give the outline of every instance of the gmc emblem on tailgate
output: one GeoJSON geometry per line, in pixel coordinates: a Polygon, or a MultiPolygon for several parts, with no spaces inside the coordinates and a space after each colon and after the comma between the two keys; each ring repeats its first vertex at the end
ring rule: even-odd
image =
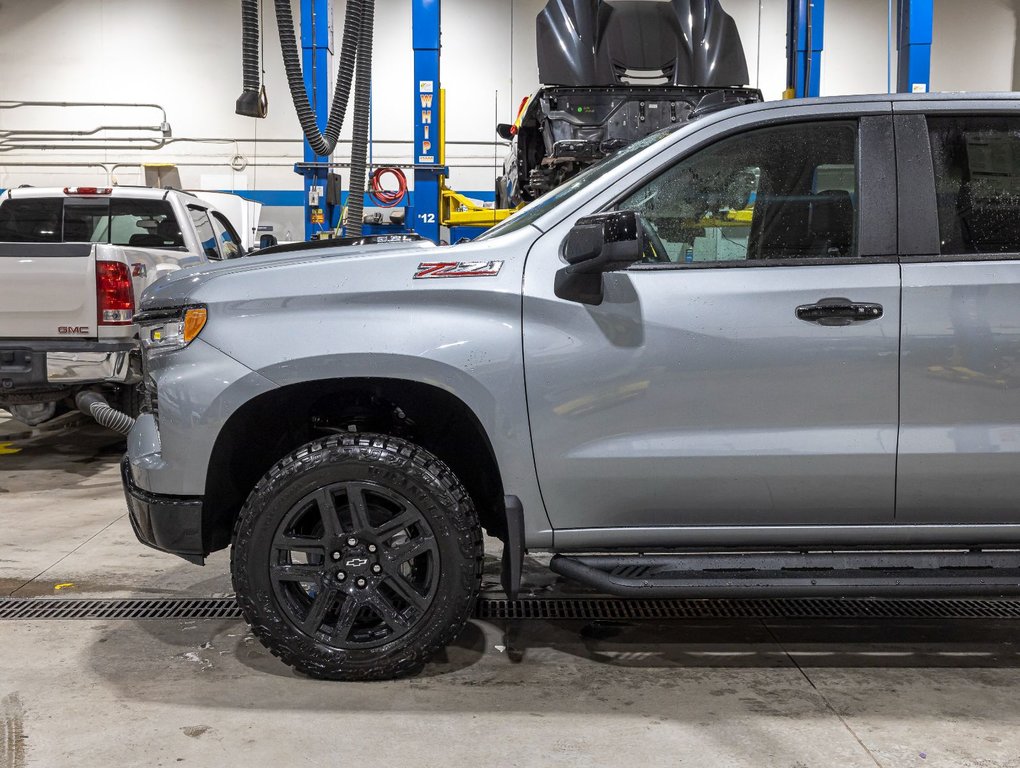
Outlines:
{"type": "Polygon", "coordinates": [[[89,326],[61,326],[57,328],[58,334],[65,335],[88,335],[89,331],[89,326]]]}

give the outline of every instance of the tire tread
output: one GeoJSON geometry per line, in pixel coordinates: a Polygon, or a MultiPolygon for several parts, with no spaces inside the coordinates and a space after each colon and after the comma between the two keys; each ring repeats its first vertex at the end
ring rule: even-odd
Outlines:
{"type": "Polygon", "coordinates": [[[285,663],[311,676],[325,679],[355,681],[390,679],[408,674],[419,668],[458,636],[469,619],[479,595],[484,554],[484,542],[477,512],[470,496],[458,478],[446,464],[420,446],[398,437],[368,433],[329,436],[307,443],[278,461],[254,487],[235,522],[231,558],[233,583],[237,601],[254,634],[272,654],[285,663]],[[429,484],[436,493],[448,495],[450,503],[444,504],[450,525],[457,537],[462,558],[459,603],[451,620],[441,627],[417,635],[426,638],[425,642],[413,643],[382,656],[374,663],[351,664],[343,651],[328,648],[309,659],[309,640],[284,625],[279,626],[260,621],[262,614],[253,598],[243,586],[247,580],[247,560],[238,554],[250,537],[260,513],[279,488],[301,473],[325,462],[351,460],[406,466],[429,484]]]}

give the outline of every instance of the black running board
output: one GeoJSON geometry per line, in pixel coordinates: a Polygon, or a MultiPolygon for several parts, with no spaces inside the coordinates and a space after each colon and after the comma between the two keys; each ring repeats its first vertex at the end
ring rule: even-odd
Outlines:
{"type": "Polygon", "coordinates": [[[740,553],[672,555],[555,555],[549,567],[562,576],[611,595],[630,598],[766,598],[835,597],[946,597],[951,596],[996,597],[1020,594],[1020,552],[894,552],[890,553],[852,552],[813,554],[781,553],[740,553]]]}

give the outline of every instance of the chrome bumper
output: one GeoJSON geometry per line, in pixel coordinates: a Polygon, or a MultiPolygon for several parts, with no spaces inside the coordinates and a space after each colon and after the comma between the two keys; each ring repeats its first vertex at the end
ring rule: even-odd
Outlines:
{"type": "Polygon", "coordinates": [[[132,368],[132,357],[137,344],[130,340],[114,342],[100,341],[77,344],[47,340],[28,340],[0,339],[0,401],[8,393],[70,388],[84,384],[106,382],[120,384],[132,384],[140,379],[137,369],[132,368]]]}
{"type": "Polygon", "coordinates": [[[127,383],[138,376],[132,376],[130,362],[131,352],[46,352],[46,369],[48,383],[61,385],[102,381],[106,382],[127,383]]]}

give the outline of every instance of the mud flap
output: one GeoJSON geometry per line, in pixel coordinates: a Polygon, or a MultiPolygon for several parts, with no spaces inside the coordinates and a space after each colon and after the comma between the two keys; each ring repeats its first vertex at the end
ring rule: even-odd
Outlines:
{"type": "Polygon", "coordinates": [[[501,584],[508,598],[515,600],[518,596],[521,585],[524,554],[524,514],[523,507],[518,497],[512,495],[504,496],[504,504],[506,519],[506,537],[503,548],[501,578],[501,584]]]}

